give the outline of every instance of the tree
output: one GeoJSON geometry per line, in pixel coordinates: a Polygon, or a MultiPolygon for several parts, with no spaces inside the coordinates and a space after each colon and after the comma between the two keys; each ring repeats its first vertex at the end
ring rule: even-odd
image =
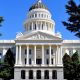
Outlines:
{"type": "Polygon", "coordinates": [[[4,61],[4,62],[0,68],[0,77],[1,77],[6,80],[10,80],[9,79],[14,77],[14,65],[15,61],[14,60],[14,56],[11,50],[12,49],[8,49],[8,50],[5,56],[4,61]]]}
{"type": "Polygon", "coordinates": [[[6,54],[4,59],[4,63],[7,64],[12,67],[14,66],[14,57],[13,53],[10,48],[9,48],[6,54]]]}
{"type": "Polygon", "coordinates": [[[65,8],[66,6],[66,11],[69,16],[67,21],[63,21],[63,24],[66,28],[68,30],[74,33],[75,33],[76,36],[80,38],[80,5],[77,5],[73,0],[69,0],[68,3],[69,4],[66,4],[65,8]]]}
{"type": "MultiPolygon", "coordinates": [[[[79,56],[77,51],[72,55],[71,59],[72,57],[73,67],[74,71],[73,75],[74,79],[78,78],[79,77],[78,74],[79,62],[79,56]]],[[[80,73],[80,72],[79,71],[79,73],[80,73]]]]}
{"type": "Polygon", "coordinates": [[[3,17],[0,16],[0,25],[1,27],[1,23],[4,21],[3,17]]]}
{"type": "MultiPolygon", "coordinates": [[[[3,17],[0,16],[0,26],[1,28],[1,23],[4,21],[3,17]]],[[[0,32],[0,37],[2,35],[0,32]]]]}
{"type": "Polygon", "coordinates": [[[64,78],[69,80],[73,80],[72,73],[73,75],[73,70],[72,61],[69,55],[66,53],[63,57],[63,63],[64,69],[63,67],[64,71],[64,78]]]}

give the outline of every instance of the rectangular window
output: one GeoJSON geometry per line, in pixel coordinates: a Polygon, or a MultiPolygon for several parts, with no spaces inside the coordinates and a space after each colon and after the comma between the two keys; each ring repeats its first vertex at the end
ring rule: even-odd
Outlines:
{"type": "Polygon", "coordinates": [[[27,54],[27,50],[25,48],[25,56],[27,54]]]}
{"type": "Polygon", "coordinates": [[[51,53],[53,56],[53,50],[52,48],[51,53]]]}
{"type": "Polygon", "coordinates": [[[21,73],[21,79],[25,79],[25,70],[22,70],[21,73]]]}
{"type": "Polygon", "coordinates": [[[49,53],[49,49],[47,49],[46,52],[47,56],[49,53]]]}
{"type": "Polygon", "coordinates": [[[33,70],[29,70],[29,79],[33,79],[33,70]]]}
{"type": "Polygon", "coordinates": [[[29,64],[31,64],[31,57],[29,60],[29,64]]]}
{"type": "Polygon", "coordinates": [[[25,59],[25,65],[26,63],[26,57],[25,59]]]}
{"type": "Polygon", "coordinates": [[[57,72],[58,71],[54,70],[52,72],[52,79],[57,79],[57,72]]]}
{"type": "Polygon", "coordinates": [[[49,62],[49,59],[46,59],[46,63],[48,66],[49,62]]]}
{"type": "Polygon", "coordinates": [[[29,49],[29,55],[33,54],[32,53],[31,49],[29,49]]]}
{"type": "Polygon", "coordinates": [[[51,59],[51,63],[53,64],[53,59],[51,59]]]}

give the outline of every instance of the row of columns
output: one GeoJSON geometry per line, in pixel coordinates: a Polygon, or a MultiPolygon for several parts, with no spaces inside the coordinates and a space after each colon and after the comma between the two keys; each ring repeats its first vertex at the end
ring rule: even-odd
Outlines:
{"type": "Polygon", "coordinates": [[[48,22],[49,23],[45,22],[34,22],[36,23],[32,22],[30,23],[28,23],[28,28],[27,26],[28,29],[26,30],[30,30],[31,28],[31,30],[35,30],[35,24],[36,26],[36,30],[53,30],[52,27],[53,29],[53,24],[48,22]]]}
{"type": "MultiPolygon", "coordinates": [[[[57,64],[62,64],[62,50],[61,46],[57,46],[55,59],[57,60],[54,60],[54,64],[55,62],[57,66],[57,64]]],[[[16,45],[16,64],[21,65],[22,64],[21,55],[21,45],[17,46],[19,45],[16,45]]],[[[26,65],[29,65],[29,45],[26,46],[27,52],[26,58],[27,56],[26,63],[27,61],[26,65]]],[[[44,53],[44,45],[42,45],[42,65],[44,65],[44,56],[45,58],[44,53]]],[[[49,65],[51,65],[51,57],[52,59],[51,54],[51,45],[49,45],[49,65]]],[[[36,45],[34,45],[34,65],[36,65],[36,45]]]]}

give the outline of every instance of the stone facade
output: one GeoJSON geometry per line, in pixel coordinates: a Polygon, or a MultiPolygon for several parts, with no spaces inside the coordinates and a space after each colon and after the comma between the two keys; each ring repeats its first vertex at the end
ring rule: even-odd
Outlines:
{"type": "Polygon", "coordinates": [[[16,57],[15,55],[16,58],[14,74],[14,80],[39,80],[37,79],[46,80],[63,80],[64,78],[63,71],[63,67],[62,58],[65,53],[71,55],[77,51],[80,52],[80,40],[64,40],[62,39],[62,35],[59,33],[55,33],[55,24],[54,20],[51,19],[51,13],[49,11],[42,2],[41,0],[38,0],[37,3],[30,8],[28,13],[28,17],[26,21],[24,23],[25,32],[23,33],[19,32],[18,34],[17,32],[16,39],[14,40],[0,40],[0,57],[3,62],[3,60],[5,55],[8,49],[11,48],[11,50],[15,53],[16,57]]]}

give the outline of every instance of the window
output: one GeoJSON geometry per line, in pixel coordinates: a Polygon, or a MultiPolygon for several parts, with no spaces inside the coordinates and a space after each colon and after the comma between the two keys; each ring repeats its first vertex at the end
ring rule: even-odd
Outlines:
{"type": "Polygon", "coordinates": [[[29,49],[29,53],[31,56],[31,49],[29,49]]]}
{"type": "Polygon", "coordinates": [[[49,71],[47,70],[45,70],[44,74],[44,78],[47,79],[49,79],[49,71]]]}
{"type": "Polygon", "coordinates": [[[30,29],[31,31],[32,27],[30,24],[30,29]]]}
{"type": "Polygon", "coordinates": [[[53,59],[51,59],[51,63],[53,64],[53,59]]]}
{"type": "Polygon", "coordinates": [[[21,79],[25,79],[25,70],[22,70],[21,73],[21,79]]]}
{"type": "Polygon", "coordinates": [[[39,16],[40,18],[40,13],[39,16]]]}
{"type": "Polygon", "coordinates": [[[42,16],[43,18],[43,13],[42,16]]]}
{"type": "Polygon", "coordinates": [[[52,79],[57,79],[57,72],[58,71],[54,70],[52,72],[52,79]]]}
{"type": "Polygon", "coordinates": [[[49,64],[49,59],[46,59],[46,64],[49,64]]]}
{"type": "Polygon", "coordinates": [[[25,65],[26,63],[26,57],[25,59],[25,65]]]}
{"type": "Polygon", "coordinates": [[[36,23],[35,25],[35,31],[36,29],[36,23]]]}
{"type": "Polygon", "coordinates": [[[43,23],[42,25],[42,31],[43,29],[43,23]]]}
{"type": "Polygon", "coordinates": [[[27,50],[25,48],[25,56],[27,54],[27,50]]]}
{"type": "Polygon", "coordinates": [[[47,49],[46,52],[47,56],[49,53],[49,49],[47,49]]]}
{"type": "Polygon", "coordinates": [[[31,64],[31,57],[29,60],[29,64],[31,64]]]}
{"type": "Polygon", "coordinates": [[[37,14],[35,14],[35,17],[37,17],[37,14]]]}
{"type": "Polygon", "coordinates": [[[29,70],[29,79],[33,79],[33,70],[29,70]]]}
{"type": "Polygon", "coordinates": [[[37,79],[41,79],[41,71],[39,70],[37,70],[36,76],[37,74],[37,79]]]}
{"type": "Polygon", "coordinates": [[[52,48],[51,53],[53,56],[53,50],[52,48]]]}
{"type": "Polygon", "coordinates": [[[35,15],[32,15],[32,19],[34,16],[35,15]]]}

